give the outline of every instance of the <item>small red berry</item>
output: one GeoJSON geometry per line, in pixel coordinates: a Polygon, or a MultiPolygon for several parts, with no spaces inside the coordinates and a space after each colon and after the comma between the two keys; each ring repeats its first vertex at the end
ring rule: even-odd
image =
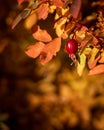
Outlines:
{"type": "Polygon", "coordinates": [[[70,54],[68,55],[76,54],[76,53],[78,49],[78,43],[75,39],[71,39],[67,41],[66,44],[65,48],[67,52],[68,53],[70,54]]]}
{"type": "Polygon", "coordinates": [[[67,41],[65,47],[65,49],[69,55],[72,60],[75,64],[76,66],[77,62],[76,57],[76,53],[78,49],[78,43],[75,39],[71,39],[67,41]]]}

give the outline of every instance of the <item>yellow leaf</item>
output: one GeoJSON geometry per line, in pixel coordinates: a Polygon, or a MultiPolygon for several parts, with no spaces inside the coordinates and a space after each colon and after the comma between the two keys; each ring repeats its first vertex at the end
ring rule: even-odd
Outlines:
{"type": "Polygon", "coordinates": [[[91,51],[89,60],[88,61],[88,65],[90,69],[94,67],[95,67],[96,64],[99,58],[99,55],[96,59],[96,55],[97,55],[99,51],[100,50],[94,47],[91,51]]]}
{"type": "Polygon", "coordinates": [[[32,25],[35,25],[37,21],[37,14],[36,13],[32,13],[25,21],[24,25],[26,29],[30,29],[34,26],[32,25]]]}
{"type": "Polygon", "coordinates": [[[56,33],[59,38],[63,33],[64,31],[64,28],[61,27],[66,23],[67,19],[67,17],[64,17],[62,18],[57,22],[55,24],[54,28],[56,29],[56,33]]]}
{"type": "Polygon", "coordinates": [[[80,56],[79,54],[80,62],[78,62],[77,71],[78,75],[81,76],[83,72],[86,62],[86,58],[85,54],[81,54],[80,56]]]}

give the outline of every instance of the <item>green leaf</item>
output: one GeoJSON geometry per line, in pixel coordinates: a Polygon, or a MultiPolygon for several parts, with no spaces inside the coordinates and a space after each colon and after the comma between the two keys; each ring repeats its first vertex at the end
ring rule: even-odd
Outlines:
{"type": "Polygon", "coordinates": [[[23,20],[24,19],[27,18],[30,14],[31,13],[31,9],[25,8],[27,9],[25,9],[21,12],[21,16],[23,20]]]}
{"type": "Polygon", "coordinates": [[[77,71],[78,75],[81,76],[83,72],[84,68],[86,64],[86,57],[84,53],[80,55],[79,56],[80,62],[78,62],[77,71]]]}

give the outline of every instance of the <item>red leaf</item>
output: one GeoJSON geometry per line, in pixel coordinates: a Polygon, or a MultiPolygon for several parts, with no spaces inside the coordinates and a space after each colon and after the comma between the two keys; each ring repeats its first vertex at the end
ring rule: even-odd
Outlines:
{"type": "Polygon", "coordinates": [[[94,67],[94,68],[90,70],[88,75],[90,76],[94,75],[98,75],[99,74],[104,73],[104,64],[101,64],[94,67]]]}
{"type": "Polygon", "coordinates": [[[61,44],[61,38],[56,38],[49,43],[45,45],[40,55],[40,61],[43,65],[50,61],[51,60],[53,56],[55,56],[58,51],[60,50],[61,44]]]}
{"type": "Polygon", "coordinates": [[[38,17],[39,21],[41,19],[46,19],[48,15],[49,11],[49,5],[47,4],[41,4],[37,10],[38,17]]]}
{"type": "Polygon", "coordinates": [[[25,49],[25,53],[29,56],[33,58],[35,58],[39,56],[42,50],[45,45],[45,44],[41,42],[38,42],[34,44],[29,46],[25,49]]]}
{"type": "Polygon", "coordinates": [[[79,14],[81,7],[82,1],[80,0],[74,0],[70,8],[70,12],[74,18],[77,18],[79,14]]]}
{"type": "Polygon", "coordinates": [[[62,7],[63,5],[63,4],[62,0],[54,0],[50,1],[53,2],[51,3],[57,7],[62,7]]]}
{"type": "Polygon", "coordinates": [[[34,27],[33,31],[36,31],[34,32],[33,33],[33,37],[38,40],[44,42],[49,42],[53,39],[51,37],[46,30],[39,29],[41,28],[38,26],[34,26],[34,27]]]}
{"type": "Polygon", "coordinates": [[[17,0],[18,4],[19,5],[23,3],[24,2],[29,2],[31,0],[17,0]]]}

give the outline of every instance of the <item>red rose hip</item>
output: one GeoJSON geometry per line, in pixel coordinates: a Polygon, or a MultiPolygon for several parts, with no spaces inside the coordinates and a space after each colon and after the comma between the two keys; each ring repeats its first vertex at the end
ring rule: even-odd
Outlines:
{"type": "Polygon", "coordinates": [[[76,54],[76,53],[78,49],[78,43],[75,39],[71,39],[67,41],[66,44],[65,48],[67,52],[68,53],[70,54],[68,55],[76,54]]]}
{"type": "Polygon", "coordinates": [[[77,63],[76,57],[76,53],[78,49],[78,43],[75,39],[71,39],[67,41],[65,47],[65,49],[69,55],[71,59],[72,59],[75,64],[77,63]]]}

